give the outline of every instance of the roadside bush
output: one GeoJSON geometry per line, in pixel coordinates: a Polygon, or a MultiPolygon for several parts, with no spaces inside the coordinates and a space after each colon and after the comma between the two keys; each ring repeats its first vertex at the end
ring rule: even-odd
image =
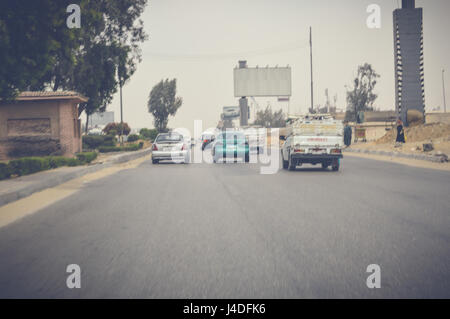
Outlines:
{"type": "Polygon", "coordinates": [[[67,161],[67,166],[71,167],[78,166],[83,164],[85,163],[83,163],[77,158],[68,158],[67,161]]]}
{"type": "Polygon", "coordinates": [[[6,179],[11,177],[10,176],[12,175],[12,171],[10,166],[6,163],[0,163],[0,180],[6,179]]]}
{"type": "Polygon", "coordinates": [[[51,168],[50,163],[49,157],[29,157],[10,161],[9,164],[13,174],[20,176],[26,175],[38,172],[43,170],[47,170],[51,168]]]}
{"type": "MultiPolygon", "coordinates": [[[[120,123],[108,123],[103,130],[106,134],[111,134],[111,131],[115,131],[117,133],[114,135],[120,134],[122,131],[122,124],[120,123]]],[[[123,135],[127,135],[129,134],[131,130],[128,124],[124,122],[123,125],[123,135]]]]}
{"type": "Polygon", "coordinates": [[[130,142],[134,142],[138,140],[139,140],[139,136],[136,134],[130,134],[128,137],[127,141],[130,142]]]}
{"type": "Polygon", "coordinates": [[[136,151],[140,149],[142,149],[144,143],[142,142],[138,143],[140,144],[132,144],[125,146],[102,146],[98,148],[99,152],[104,153],[114,152],[131,151],[136,151]]]}
{"type": "Polygon", "coordinates": [[[95,149],[102,145],[104,143],[105,139],[105,137],[100,135],[87,135],[82,137],[83,148],[86,149],[95,149]]]}
{"type": "Polygon", "coordinates": [[[102,136],[104,137],[104,141],[102,145],[100,146],[115,146],[117,142],[115,135],[109,134],[111,135],[102,136]]]}
{"type": "Polygon", "coordinates": [[[118,131],[114,129],[112,129],[108,131],[107,134],[107,135],[115,137],[115,136],[119,135],[118,131]]]}
{"type": "Polygon", "coordinates": [[[100,146],[98,149],[99,152],[102,153],[117,152],[121,151],[121,147],[117,146],[100,146]]]}
{"type": "Polygon", "coordinates": [[[80,153],[76,154],[76,158],[82,163],[89,163],[96,159],[97,157],[97,152],[82,152],[84,153],[80,153]]]}
{"type": "Polygon", "coordinates": [[[9,163],[0,163],[0,180],[9,178],[13,175],[23,176],[46,170],[52,169],[64,166],[70,166],[70,167],[82,165],[93,161],[97,156],[97,152],[86,152],[77,154],[75,158],[69,158],[61,156],[35,157],[26,157],[9,161],[9,163]]]}
{"type": "Polygon", "coordinates": [[[83,144],[83,149],[88,150],[94,150],[101,146],[115,146],[116,142],[117,142],[115,136],[111,135],[100,135],[94,136],[96,135],[88,136],[90,135],[86,136],[83,136],[82,140],[83,144]]]}
{"type": "Polygon", "coordinates": [[[150,129],[144,128],[140,130],[140,135],[144,137],[144,138],[149,140],[154,141],[154,140],[158,134],[158,131],[155,129],[150,129]]]}
{"type": "Polygon", "coordinates": [[[68,158],[61,156],[51,156],[53,157],[49,157],[49,164],[51,169],[58,168],[58,167],[67,166],[68,158]]]}

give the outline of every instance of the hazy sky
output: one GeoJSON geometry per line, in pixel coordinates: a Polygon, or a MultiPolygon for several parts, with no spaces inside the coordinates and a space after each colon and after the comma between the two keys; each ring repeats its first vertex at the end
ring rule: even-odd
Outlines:
{"type": "MultiPolygon", "coordinates": [[[[292,95],[290,105],[291,113],[306,112],[310,103],[309,26],[313,27],[315,94],[315,103],[325,104],[325,89],[328,88],[331,99],[337,93],[337,107],[345,108],[345,85],[351,85],[358,66],[368,61],[381,76],[375,92],[379,94],[375,106],[381,109],[394,109],[394,70],[392,13],[401,1],[393,0],[333,0],[150,0],[142,17],[149,40],[142,45],[143,60],[132,78],[123,89],[124,109],[124,120],[134,127],[153,127],[153,119],[147,110],[148,95],[153,86],[163,78],[177,78],[178,93],[183,99],[183,104],[175,116],[170,118],[169,127],[184,127],[192,129],[194,119],[203,119],[204,128],[216,126],[223,106],[239,104],[233,93],[233,69],[241,58],[247,60],[249,66],[281,66],[290,65],[292,69],[292,95]],[[366,9],[369,4],[380,4],[382,24],[380,29],[369,29],[366,25],[367,14],[366,9]]],[[[447,100],[450,105],[450,63],[449,59],[450,1],[446,0],[417,1],[415,6],[424,8],[424,42],[426,105],[427,110],[443,105],[441,74],[443,67],[447,73],[446,82],[447,100]]],[[[282,107],[287,111],[287,104],[282,104],[273,99],[257,98],[258,104],[264,108],[269,101],[274,109],[282,107]]],[[[119,97],[117,93],[113,102],[107,109],[114,111],[116,121],[120,120],[119,97]]]]}

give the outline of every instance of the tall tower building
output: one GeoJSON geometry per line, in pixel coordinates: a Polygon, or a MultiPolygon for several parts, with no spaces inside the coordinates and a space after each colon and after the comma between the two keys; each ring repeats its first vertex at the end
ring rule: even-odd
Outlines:
{"type": "Polygon", "coordinates": [[[423,13],[422,8],[415,8],[415,0],[402,0],[402,9],[396,9],[393,13],[394,29],[395,67],[396,103],[396,111],[400,119],[407,125],[407,115],[409,110],[416,110],[420,112],[424,115],[425,109],[424,75],[423,52],[423,13]]]}

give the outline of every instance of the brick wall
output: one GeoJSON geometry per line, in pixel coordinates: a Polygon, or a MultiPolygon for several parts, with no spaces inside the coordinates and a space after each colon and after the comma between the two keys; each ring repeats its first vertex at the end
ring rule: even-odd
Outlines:
{"type": "Polygon", "coordinates": [[[57,140],[61,146],[62,155],[67,156],[72,156],[76,153],[81,151],[81,139],[79,127],[77,104],[71,100],[60,100],[30,101],[19,101],[13,104],[0,104],[0,159],[8,159],[8,154],[13,147],[16,140],[21,137],[47,138],[53,141],[57,140]]]}

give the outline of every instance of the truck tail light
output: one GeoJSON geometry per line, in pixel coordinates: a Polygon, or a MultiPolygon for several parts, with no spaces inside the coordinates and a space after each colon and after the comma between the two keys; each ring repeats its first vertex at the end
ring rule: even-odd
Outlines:
{"type": "Polygon", "coordinates": [[[298,144],[297,143],[294,147],[294,152],[297,153],[305,153],[305,149],[302,149],[300,145],[298,144]]]}
{"type": "Polygon", "coordinates": [[[152,151],[157,151],[158,149],[158,148],[155,142],[153,145],[152,143],[152,151]]]}
{"type": "Polygon", "coordinates": [[[341,149],[331,149],[330,153],[333,154],[341,154],[341,149]]]}

